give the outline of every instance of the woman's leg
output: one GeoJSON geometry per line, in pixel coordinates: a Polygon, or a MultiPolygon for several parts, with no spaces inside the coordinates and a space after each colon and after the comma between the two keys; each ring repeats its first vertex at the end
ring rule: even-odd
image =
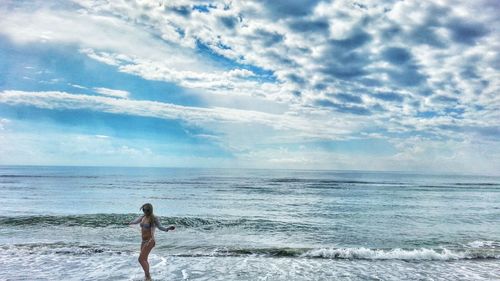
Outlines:
{"type": "Polygon", "coordinates": [[[141,251],[138,259],[144,271],[146,279],[150,279],[151,277],[150,276],[148,258],[149,254],[154,246],[155,246],[155,240],[151,240],[147,242],[143,242],[141,245],[141,251]]]}

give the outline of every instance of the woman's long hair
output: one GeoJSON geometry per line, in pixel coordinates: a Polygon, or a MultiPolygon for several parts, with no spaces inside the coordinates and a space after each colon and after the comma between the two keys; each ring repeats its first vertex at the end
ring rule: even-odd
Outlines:
{"type": "Polygon", "coordinates": [[[154,226],[155,217],[153,213],[153,208],[152,204],[148,203],[143,204],[140,209],[141,210],[143,211],[146,218],[148,219],[151,226],[151,227],[155,227],[154,226]]]}

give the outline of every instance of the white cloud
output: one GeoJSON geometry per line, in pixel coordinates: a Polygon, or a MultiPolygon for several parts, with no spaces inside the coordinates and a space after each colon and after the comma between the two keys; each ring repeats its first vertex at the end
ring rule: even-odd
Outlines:
{"type": "Polygon", "coordinates": [[[78,89],[88,89],[87,87],[80,85],[76,84],[68,83],[68,85],[78,89]]]}
{"type": "Polygon", "coordinates": [[[128,91],[112,89],[99,87],[94,87],[96,88],[93,88],[96,93],[106,96],[110,97],[128,99],[130,94],[128,91]]]}
{"type": "MultiPolygon", "coordinates": [[[[49,43],[75,46],[88,57],[115,67],[120,71],[152,80],[167,81],[200,92],[208,108],[186,107],[170,104],[131,100],[128,92],[94,87],[104,97],[95,97],[56,92],[43,93],[4,91],[0,96],[0,101],[9,104],[25,104],[45,108],[83,109],[169,119],[177,119],[221,133],[216,139],[243,157],[246,150],[261,144],[302,141],[306,139],[349,139],[362,135],[388,139],[398,146],[399,152],[392,160],[387,158],[384,163],[413,163],[406,166],[415,169],[433,162],[445,164],[437,159],[431,159],[425,154],[446,155],[439,150],[450,147],[467,151],[464,155],[449,156],[449,161],[470,161],[469,156],[483,146],[491,149],[496,142],[489,142],[500,123],[500,80],[498,74],[500,41],[497,9],[487,2],[447,1],[428,2],[410,1],[356,2],[340,1],[320,1],[317,7],[289,7],[291,12],[273,10],[273,3],[262,1],[213,1],[208,14],[193,9],[184,15],[173,8],[183,6],[192,7],[193,1],[165,1],[162,6],[150,1],[75,1],[82,9],[72,10],[48,8],[0,10],[0,33],[19,44],[49,43]],[[484,141],[480,144],[469,142],[472,136],[484,141]],[[256,132],[254,137],[244,132],[256,132]]],[[[268,161],[276,163],[313,163],[320,158],[324,164],[335,160],[347,167],[351,163],[363,164],[361,160],[345,159],[335,153],[323,158],[321,152],[313,153],[314,159],[295,151],[283,152],[268,161]]],[[[491,163],[497,163],[486,154],[479,154],[491,163]]],[[[261,150],[262,155],[253,156],[262,160],[268,152],[261,150]]]]}
{"type": "Polygon", "coordinates": [[[123,166],[145,165],[149,156],[151,155],[151,149],[137,145],[132,142],[122,139],[96,137],[91,135],[78,134],[69,132],[61,132],[46,130],[45,134],[41,134],[26,132],[10,132],[3,135],[0,139],[0,153],[2,157],[0,160],[0,164],[43,165],[96,165],[96,158],[99,164],[123,166]]]}
{"type": "Polygon", "coordinates": [[[208,167],[221,166],[230,167],[235,163],[230,163],[225,159],[206,157],[200,157],[188,155],[177,155],[176,151],[189,149],[181,144],[169,143],[166,151],[153,142],[141,142],[113,137],[107,138],[102,138],[94,136],[44,128],[44,133],[30,132],[8,132],[0,135],[0,165],[11,165],[15,164],[22,165],[87,165],[136,166],[160,166],[193,167],[193,164],[199,167],[208,167]]]}
{"type": "MultiPolygon", "coordinates": [[[[83,52],[92,58],[117,67],[121,71],[141,76],[147,79],[171,81],[185,87],[218,94],[228,94],[235,93],[266,98],[299,105],[311,105],[324,94],[342,92],[357,95],[379,91],[405,91],[410,93],[401,106],[409,109],[411,104],[424,101],[419,91],[438,94],[460,92],[459,100],[466,106],[474,99],[475,103],[483,106],[491,103],[495,95],[489,95],[500,88],[495,69],[489,67],[499,40],[494,40],[495,29],[483,38],[480,45],[467,46],[452,41],[446,25],[452,17],[472,17],[463,11],[476,8],[464,2],[455,4],[407,2],[355,5],[348,1],[322,2],[305,17],[306,21],[326,20],[330,26],[328,35],[320,34],[313,29],[305,33],[290,28],[290,19],[276,19],[263,12],[270,8],[260,2],[248,1],[229,3],[215,1],[208,14],[191,9],[188,16],[181,16],[173,7],[185,6],[191,8],[192,2],[168,2],[161,6],[148,2],[133,3],[110,1],[91,2],[85,1],[74,1],[84,8],[77,12],[40,9],[30,13],[24,12],[9,13],[1,20],[4,27],[2,32],[18,42],[38,42],[40,34],[46,34],[44,41],[62,43],[77,43],[83,52]],[[367,78],[382,81],[385,86],[367,85],[355,77],[349,81],[339,78],[339,73],[332,75],[318,70],[338,60],[342,53],[330,47],[332,40],[356,40],[361,31],[371,36],[371,41],[358,50],[359,55],[338,67],[344,68],[361,62],[360,70],[368,71],[367,78]],[[394,73],[395,80],[409,79],[416,74],[426,78],[426,89],[405,88],[391,82],[385,73],[392,69],[377,56],[385,46],[404,46],[414,57],[415,64],[401,73],[394,73]],[[195,48],[197,39],[217,54],[237,61],[254,65],[273,71],[280,82],[247,79],[259,75],[242,68],[222,69],[209,59],[203,60],[195,48]],[[412,42],[416,37],[411,35],[414,30],[427,25],[433,28],[446,45],[444,49],[412,42]],[[465,66],[463,55],[480,59],[475,61],[476,73],[482,77],[474,80],[457,77],[465,66]],[[239,20],[232,29],[221,26],[221,16],[239,20]],[[390,28],[399,28],[392,38],[383,38],[390,28]],[[330,61],[324,59],[325,53],[337,52],[330,61]],[[482,81],[490,81],[487,87],[481,86],[482,81]],[[434,17],[441,10],[444,16],[434,17]],[[293,81],[303,81],[299,86],[293,81]],[[314,88],[322,84],[324,88],[314,88]],[[477,91],[482,91],[478,98],[477,91]]],[[[400,108],[380,102],[366,103],[369,108],[379,106],[385,110],[375,114],[374,119],[384,115],[401,116],[400,108]]],[[[488,11],[473,19],[478,22],[496,21],[495,17],[488,11]]],[[[428,104],[429,109],[443,110],[445,106],[428,104]]],[[[405,118],[415,118],[416,111],[405,111],[409,113],[405,118]]],[[[335,108],[325,108],[335,112],[335,108]]]]}
{"type": "Polygon", "coordinates": [[[486,175],[499,175],[500,163],[500,150],[494,142],[487,144],[475,143],[469,140],[455,141],[439,141],[416,137],[415,138],[392,140],[396,144],[397,152],[391,155],[354,154],[346,152],[334,152],[316,147],[303,147],[294,150],[283,148],[266,148],[249,150],[236,153],[236,160],[251,166],[265,168],[285,168],[358,170],[391,171],[407,171],[445,173],[470,173],[486,175]]]}
{"type": "MultiPolygon", "coordinates": [[[[189,16],[179,16],[172,8],[182,5],[191,6],[190,2],[170,2],[160,7],[148,2],[130,5],[103,1],[98,4],[80,3],[91,13],[109,13],[140,22],[140,26],[147,26],[168,41],[189,48],[193,48],[192,40],[200,40],[214,52],[237,61],[252,64],[272,71],[283,83],[257,83],[240,79],[230,79],[231,75],[223,72],[197,72],[192,70],[180,71],[176,68],[166,67],[160,62],[149,61],[143,57],[137,57],[133,61],[117,63],[121,70],[151,79],[174,81],[186,87],[215,92],[242,92],[293,103],[299,101],[310,105],[317,97],[317,93],[344,92],[356,94],[386,90],[405,90],[412,93],[404,103],[421,102],[423,97],[414,88],[402,89],[384,78],[384,72],[390,70],[376,57],[384,46],[406,46],[414,56],[416,73],[411,67],[394,77],[409,79],[419,73],[428,80],[427,92],[440,94],[442,82],[450,82],[449,75],[455,78],[455,85],[450,84],[446,91],[460,91],[464,93],[464,102],[468,102],[469,93],[477,92],[477,85],[464,79],[457,79],[463,65],[452,63],[461,60],[465,52],[488,54],[487,50],[494,50],[498,40],[492,40],[494,33],[485,37],[478,46],[465,46],[452,42],[445,22],[454,17],[469,17],[461,7],[474,8],[465,2],[451,5],[445,2],[437,3],[402,2],[394,4],[386,3],[355,5],[348,1],[321,2],[305,19],[313,22],[319,19],[328,19],[330,33],[325,36],[314,31],[302,33],[289,28],[290,20],[266,17],[267,6],[259,2],[247,1],[228,3],[215,1],[208,14],[192,10],[189,16]],[[366,86],[355,79],[348,81],[318,71],[318,67],[326,63],[323,58],[325,52],[336,52],[327,46],[331,40],[355,40],[360,29],[373,38],[367,46],[359,49],[361,57],[369,59],[364,67],[369,73],[368,78],[382,81],[386,86],[366,86]],[[447,46],[443,49],[411,42],[411,33],[417,28],[432,24],[433,17],[438,24],[435,30],[447,46]],[[240,21],[232,28],[224,28],[220,22],[220,17],[233,17],[240,21]],[[389,39],[382,37],[393,27],[400,28],[399,35],[389,39]],[[290,74],[298,75],[306,84],[296,86],[290,79],[290,74]],[[183,36],[167,31],[171,28],[183,30],[183,36]],[[437,19],[434,13],[440,9],[446,13],[437,19]],[[323,90],[312,89],[316,84],[326,84],[323,90]],[[301,99],[293,98],[293,92],[301,92],[301,99]],[[370,22],[370,28],[366,27],[363,21],[370,22]]],[[[499,88],[493,69],[481,66],[482,71],[477,72],[491,83],[482,97],[499,88]]],[[[476,20],[484,22],[496,20],[490,13],[483,13],[476,20]]],[[[382,104],[389,114],[396,116],[400,115],[400,109],[382,104]]],[[[113,54],[102,54],[100,58],[103,62],[113,54]]],[[[481,104],[488,104],[485,99],[481,104]]],[[[350,64],[357,63],[351,59],[350,64]]]]}
{"type": "Polygon", "coordinates": [[[256,124],[266,126],[279,130],[296,130],[300,133],[307,134],[311,136],[323,135],[326,130],[337,130],[337,133],[331,135],[337,135],[347,132],[340,126],[333,126],[329,128],[321,124],[316,124],[313,128],[308,121],[294,116],[273,114],[255,111],[216,107],[212,108],[192,107],[159,102],[122,99],[100,96],[94,96],[79,94],[73,94],[62,92],[34,92],[12,91],[4,91],[0,93],[0,103],[11,105],[27,105],[47,109],[84,109],[101,112],[167,119],[175,119],[199,126],[203,124],[216,124],[223,125],[228,127],[232,124],[256,124]]]}
{"type": "Polygon", "coordinates": [[[108,139],[109,137],[110,136],[102,135],[95,135],[96,138],[103,139],[108,139]]]}
{"type": "Polygon", "coordinates": [[[0,118],[0,130],[5,130],[6,126],[11,122],[9,119],[4,118],[0,118]]]}
{"type": "Polygon", "coordinates": [[[227,94],[252,95],[264,97],[272,96],[272,92],[277,93],[281,91],[280,86],[273,83],[267,82],[246,80],[246,78],[256,75],[249,70],[236,68],[228,71],[222,70],[201,71],[193,70],[181,70],[166,65],[162,62],[157,60],[152,60],[136,57],[132,58],[121,55],[104,52],[97,52],[91,49],[80,50],[90,57],[99,61],[112,65],[117,66],[119,70],[123,72],[137,75],[150,80],[154,80],[174,82],[181,86],[188,88],[201,90],[211,93],[220,95],[227,94]]]}
{"type": "Polygon", "coordinates": [[[161,60],[167,65],[180,70],[190,70],[200,68],[207,70],[214,69],[210,65],[198,60],[198,55],[189,49],[179,47],[157,39],[151,34],[135,25],[116,17],[97,14],[92,14],[87,11],[53,10],[46,8],[40,8],[35,11],[13,10],[8,11],[0,9],[0,23],[2,27],[0,33],[7,36],[16,43],[23,44],[42,43],[69,44],[75,44],[82,49],[112,50],[116,54],[125,58],[131,56],[151,60],[161,60]],[[133,42],[138,44],[131,44],[133,42]]]}

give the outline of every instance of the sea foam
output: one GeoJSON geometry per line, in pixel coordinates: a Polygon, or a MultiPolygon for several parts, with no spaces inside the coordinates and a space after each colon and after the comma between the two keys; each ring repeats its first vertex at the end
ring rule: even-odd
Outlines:
{"type": "Polygon", "coordinates": [[[326,248],[310,250],[301,256],[303,257],[337,259],[356,259],[379,260],[439,260],[443,261],[448,260],[475,259],[494,259],[499,258],[499,254],[467,251],[454,251],[446,249],[439,250],[423,248],[407,250],[405,249],[390,249],[386,250],[382,249],[356,248],[326,248]]]}

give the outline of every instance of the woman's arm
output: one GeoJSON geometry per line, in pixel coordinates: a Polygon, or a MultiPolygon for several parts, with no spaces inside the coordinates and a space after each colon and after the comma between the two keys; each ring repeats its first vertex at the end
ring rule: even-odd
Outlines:
{"type": "Polygon", "coordinates": [[[155,217],[154,221],[154,225],[159,229],[163,231],[168,232],[170,230],[174,230],[175,228],[174,226],[164,227],[163,227],[157,217],[155,217]]]}
{"type": "Polygon", "coordinates": [[[140,216],[134,220],[129,223],[129,225],[137,224],[141,222],[141,221],[144,216],[142,215],[140,216]]]}

